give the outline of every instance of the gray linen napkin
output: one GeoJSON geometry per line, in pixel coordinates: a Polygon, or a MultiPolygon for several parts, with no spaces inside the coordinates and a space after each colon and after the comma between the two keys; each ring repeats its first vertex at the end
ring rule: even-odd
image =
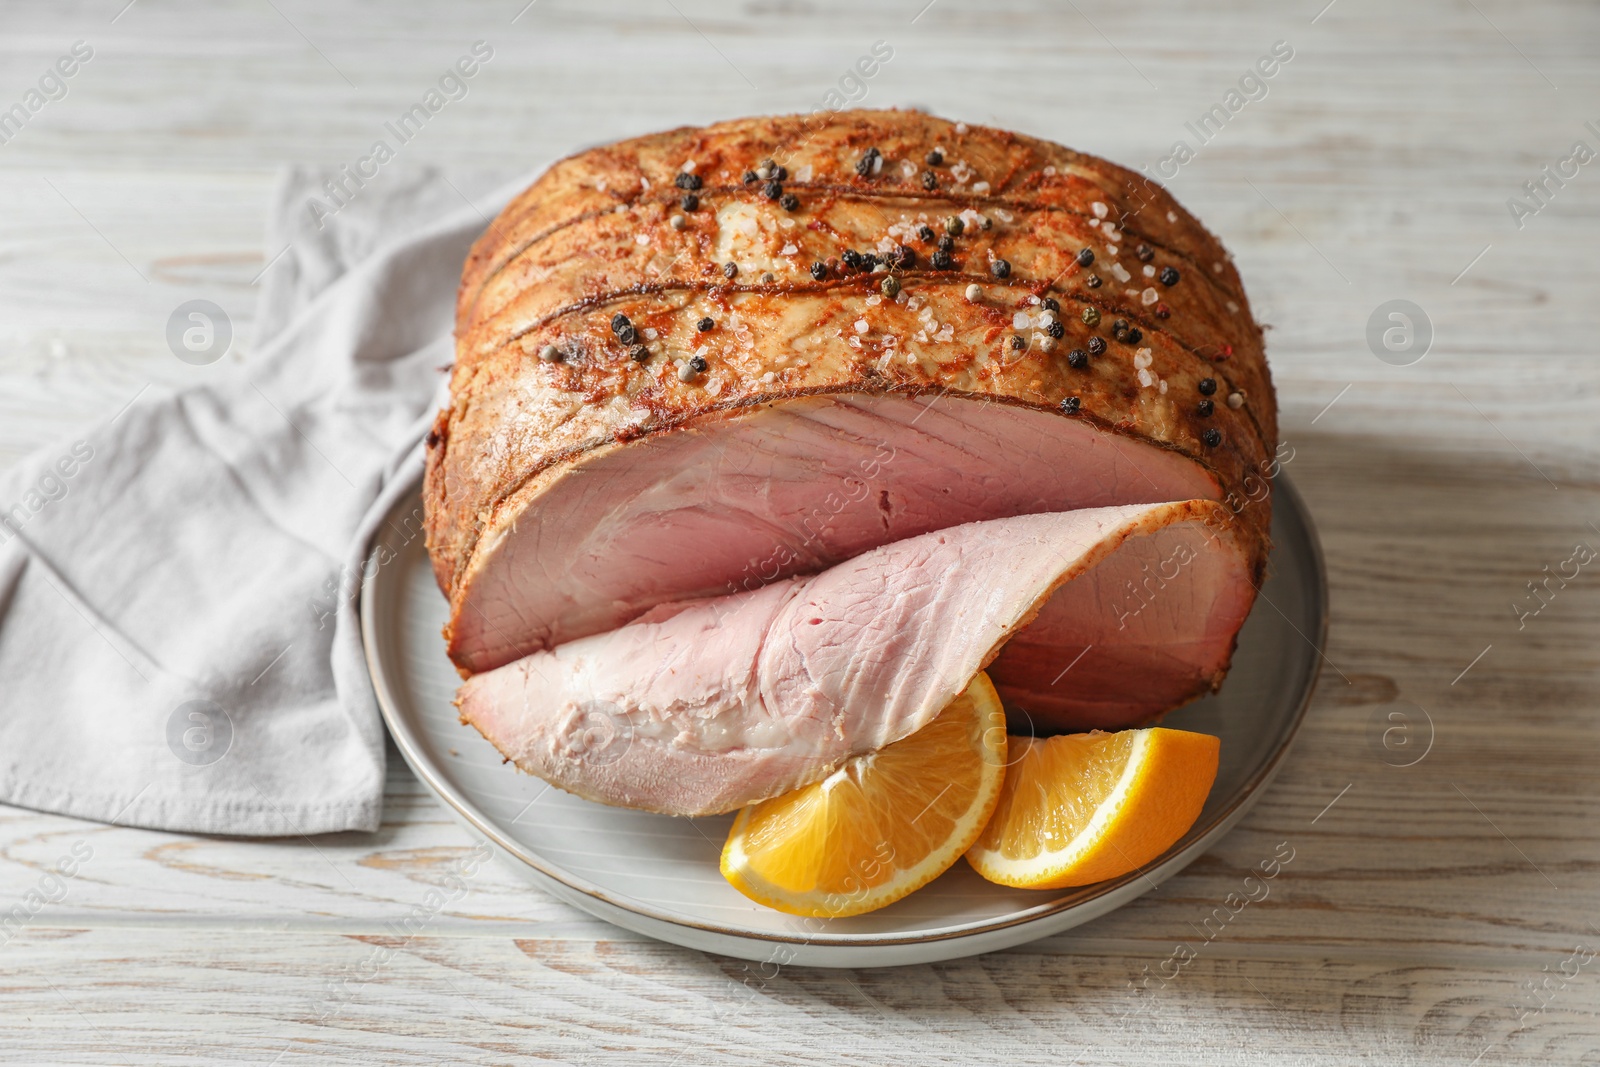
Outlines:
{"type": "MultiPolygon", "coordinates": [[[[150,387],[114,416],[71,435],[0,474],[0,802],[103,821],[193,832],[282,835],[379,828],[385,760],[384,734],[365,668],[356,610],[362,545],[421,464],[419,442],[441,398],[459,270],[471,242],[517,186],[494,191],[475,208],[465,193],[486,183],[426,173],[384,175],[319,226],[306,201],[322,188],[322,173],[294,169],[281,181],[268,234],[266,271],[254,350],[241,365],[196,368],[204,383],[169,394],[150,387]]],[[[201,317],[191,341],[217,343],[201,317]]]]}

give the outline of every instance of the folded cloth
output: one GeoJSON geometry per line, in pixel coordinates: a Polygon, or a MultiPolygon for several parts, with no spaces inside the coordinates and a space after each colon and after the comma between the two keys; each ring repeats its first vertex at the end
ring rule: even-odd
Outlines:
{"type": "MultiPolygon", "coordinates": [[[[170,393],[149,386],[113,417],[79,431],[0,475],[0,802],[103,821],[170,830],[251,835],[303,834],[379,827],[385,764],[384,734],[365,666],[356,608],[365,547],[372,530],[421,466],[421,441],[442,394],[459,272],[472,241],[521,183],[484,195],[479,210],[460,189],[485,186],[433,173],[384,175],[330,216],[321,173],[295,169],[281,181],[269,233],[256,342],[247,358],[195,369],[205,383],[170,393]]],[[[203,313],[193,326],[215,343],[215,326],[203,313]]]]}

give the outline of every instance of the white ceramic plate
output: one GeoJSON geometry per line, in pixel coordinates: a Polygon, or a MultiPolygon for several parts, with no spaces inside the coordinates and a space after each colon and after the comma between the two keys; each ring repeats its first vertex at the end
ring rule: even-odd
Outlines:
{"type": "Polygon", "coordinates": [[[1326,630],[1326,587],[1320,548],[1304,504],[1284,477],[1277,480],[1268,580],[1242,632],[1232,671],[1221,692],[1171,714],[1166,724],[1221,737],[1221,766],[1211,796],[1195,827],[1163,857],[1140,873],[1069,892],[1014,890],[984,882],[962,861],[931,885],[874,914],[834,920],[800,919],[758,906],[724,883],[717,862],[732,815],[689,820],[609,807],[578,799],[514,769],[474,730],[459,723],[451,700],[459,682],[439,634],[447,613],[419,536],[403,542],[401,517],[415,514],[421,499],[415,492],[402,498],[371,548],[395,554],[384,566],[368,567],[360,604],[364,643],[375,690],[389,729],[412,770],[474,831],[487,837],[526,877],[579,908],[625,928],[689,947],[764,962],[858,967],[907,964],[956,958],[1017,945],[1086,922],[1128,902],[1193,861],[1244,815],[1276,771],[1303,716],[1317,677],[1326,630]]]}

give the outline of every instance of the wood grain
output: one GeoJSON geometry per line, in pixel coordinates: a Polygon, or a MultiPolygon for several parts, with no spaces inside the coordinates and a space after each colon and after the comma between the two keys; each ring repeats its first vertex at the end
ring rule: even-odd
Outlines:
{"type": "Polygon", "coordinates": [[[0,809],[0,915],[24,900],[61,856],[93,849],[61,896],[18,929],[0,928],[0,1063],[417,1062],[881,1063],[937,1059],[1020,1063],[1600,1063],[1600,961],[1560,978],[1577,945],[1600,947],[1600,715],[1600,576],[1585,571],[1521,628],[1511,605],[1580,541],[1600,549],[1600,369],[1593,359],[1600,169],[1586,167],[1518,230],[1505,204],[1598,121],[1600,11],[1578,1],[1234,2],[1219,11],[1140,3],[806,3],[690,4],[464,3],[378,10],[299,3],[191,5],[113,2],[11,12],[0,46],[0,103],[9,104],[74,40],[92,41],[96,57],[0,153],[0,463],[119,407],[138,391],[201,380],[165,348],[165,318],[180,301],[205,296],[228,309],[246,361],[267,202],[281,162],[349,163],[475,39],[493,43],[495,59],[393,164],[518,172],[598,141],[691,121],[815,107],[874,40],[896,49],[863,98],[1015,127],[1135,165],[1154,164],[1275,40],[1291,42],[1296,55],[1169,185],[1235,252],[1268,336],[1294,478],[1322,529],[1334,597],[1329,663],[1305,732],[1276,785],[1237,830],[1181,876],[1089,927],[995,956],[895,971],[770,970],[643,941],[578,914],[492,864],[413,938],[393,929],[472,844],[394,757],[380,833],[262,842],[111,828],[13,808],[0,809]],[[1378,360],[1364,338],[1373,309],[1394,297],[1418,302],[1436,330],[1426,358],[1403,368],[1378,360]],[[1269,894],[1206,939],[1206,918],[1281,841],[1296,851],[1269,894]],[[1186,945],[1195,952],[1169,983],[1145,982],[1186,945]]]}

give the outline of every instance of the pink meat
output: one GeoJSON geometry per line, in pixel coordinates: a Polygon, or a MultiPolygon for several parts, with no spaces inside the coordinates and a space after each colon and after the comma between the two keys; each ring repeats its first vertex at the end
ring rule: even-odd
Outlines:
{"type": "Polygon", "coordinates": [[[481,672],[568,640],[614,629],[660,603],[747,590],[786,575],[812,573],[886,544],[964,523],[1031,513],[1221,496],[1217,481],[1206,469],[1180,454],[1049,412],[962,397],[926,398],[843,394],[792,399],[700,425],[594,450],[527,486],[512,515],[485,533],[450,628],[450,653],[464,672],[481,672]]]}
{"type": "Polygon", "coordinates": [[[1023,515],[937,530],[873,549],[823,572],[724,596],[657,607],[629,624],[532,654],[467,680],[457,697],[462,717],[523,769],[589,800],[674,814],[699,815],[731,810],[818,780],[850,756],[878,750],[926,725],[991,660],[1001,692],[1016,696],[1041,732],[1067,725],[1087,706],[1145,719],[1215,687],[1226,668],[1236,631],[1253,596],[1249,560],[1220,504],[1196,500],[1023,515]]]}

